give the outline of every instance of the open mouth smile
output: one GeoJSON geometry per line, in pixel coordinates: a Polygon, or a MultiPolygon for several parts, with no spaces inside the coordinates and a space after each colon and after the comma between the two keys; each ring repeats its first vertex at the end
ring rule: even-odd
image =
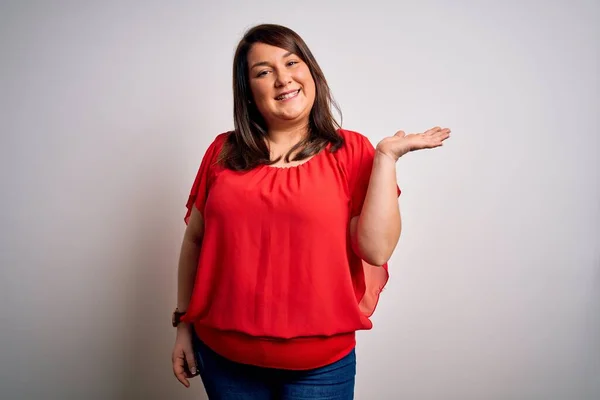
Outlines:
{"type": "Polygon", "coordinates": [[[296,90],[284,93],[280,95],[275,98],[278,101],[283,101],[291,99],[296,97],[299,93],[301,89],[297,89],[299,90],[296,90]]]}

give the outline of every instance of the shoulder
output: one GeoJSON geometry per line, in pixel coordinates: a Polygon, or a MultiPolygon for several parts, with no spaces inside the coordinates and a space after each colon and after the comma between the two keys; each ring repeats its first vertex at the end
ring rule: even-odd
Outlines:
{"type": "Polygon", "coordinates": [[[227,132],[220,133],[215,136],[210,146],[210,147],[214,147],[218,150],[220,150],[228,139],[229,137],[232,133],[231,131],[227,131],[227,132]]]}
{"type": "Polygon", "coordinates": [[[345,129],[338,129],[338,133],[343,139],[346,147],[351,150],[365,146],[372,147],[370,140],[363,134],[359,132],[353,130],[345,129]]]}
{"type": "Polygon", "coordinates": [[[341,128],[337,130],[338,134],[345,140],[354,142],[355,141],[361,141],[367,139],[366,136],[359,132],[353,130],[345,129],[341,129],[341,128]]]}
{"type": "Polygon", "coordinates": [[[232,132],[224,132],[220,133],[213,137],[205,151],[204,158],[210,159],[212,161],[216,160],[221,152],[231,133],[232,132]]]}
{"type": "Polygon", "coordinates": [[[219,164],[219,158],[222,150],[229,136],[230,132],[225,132],[215,135],[210,141],[207,147],[205,147],[201,157],[201,162],[199,172],[199,174],[212,174],[219,164]]]}
{"type": "Polygon", "coordinates": [[[374,151],[374,147],[368,137],[361,133],[356,131],[345,129],[339,129],[338,134],[343,138],[344,142],[343,146],[338,150],[340,158],[345,158],[349,161],[358,157],[359,158],[366,153],[371,153],[374,151]]]}

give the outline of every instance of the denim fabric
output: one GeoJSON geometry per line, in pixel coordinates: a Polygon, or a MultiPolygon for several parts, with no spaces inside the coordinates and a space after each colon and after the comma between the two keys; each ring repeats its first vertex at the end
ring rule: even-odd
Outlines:
{"type": "Polygon", "coordinates": [[[194,350],[199,373],[210,400],[336,400],[353,400],[354,392],[356,368],[356,356],[354,348],[347,356],[336,362],[320,368],[303,371],[297,371],[265,368],[236,363],[217,354],[208,347],[194,334],[194,350]]]}

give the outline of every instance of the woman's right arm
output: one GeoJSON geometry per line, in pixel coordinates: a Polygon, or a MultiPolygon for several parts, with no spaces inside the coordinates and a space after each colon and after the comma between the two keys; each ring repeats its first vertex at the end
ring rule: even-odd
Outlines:
{"type": "MultiPolygon", "coordinates": [[[[196,207],[192,207],[190,217],[185,231],[179,259],[177,291],[177,307],[179,311],[185,312],[189,304],[194,284],[204,230],[204,223],[202,215],[196,207]]],[[[193,352],[191,324],[181,322],[177,327],[177,332],[175,344],[172,355],[173,371],[177,379],[186,387],[190,386],[189,379],[197,374],[197,364],[193,352]]]]}
{"type": "Polygon", "coordinates": [[[204,232],[204,221],[201,213],[196,207],[192,207],[191,214],[185,231],[180,253],[178,271],[177,296],[177,309],[182,312],[186,311],[191,297],[199,258],[201,245],[204,232]]]}

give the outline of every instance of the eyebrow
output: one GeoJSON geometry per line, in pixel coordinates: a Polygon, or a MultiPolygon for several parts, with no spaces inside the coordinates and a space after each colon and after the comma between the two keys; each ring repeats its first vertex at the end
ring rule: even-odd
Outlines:
{"type": "MultiPolygon", "coordinates": [[[[250,69],[252,69],[259,66],[265,66],[269,65],[269,62],[265,61],[261,61],[252,65],[250,69]]],[[[293,54],[292,52],[286,52],[282,57],[282,58],[286,58],[293,54]]]]}

